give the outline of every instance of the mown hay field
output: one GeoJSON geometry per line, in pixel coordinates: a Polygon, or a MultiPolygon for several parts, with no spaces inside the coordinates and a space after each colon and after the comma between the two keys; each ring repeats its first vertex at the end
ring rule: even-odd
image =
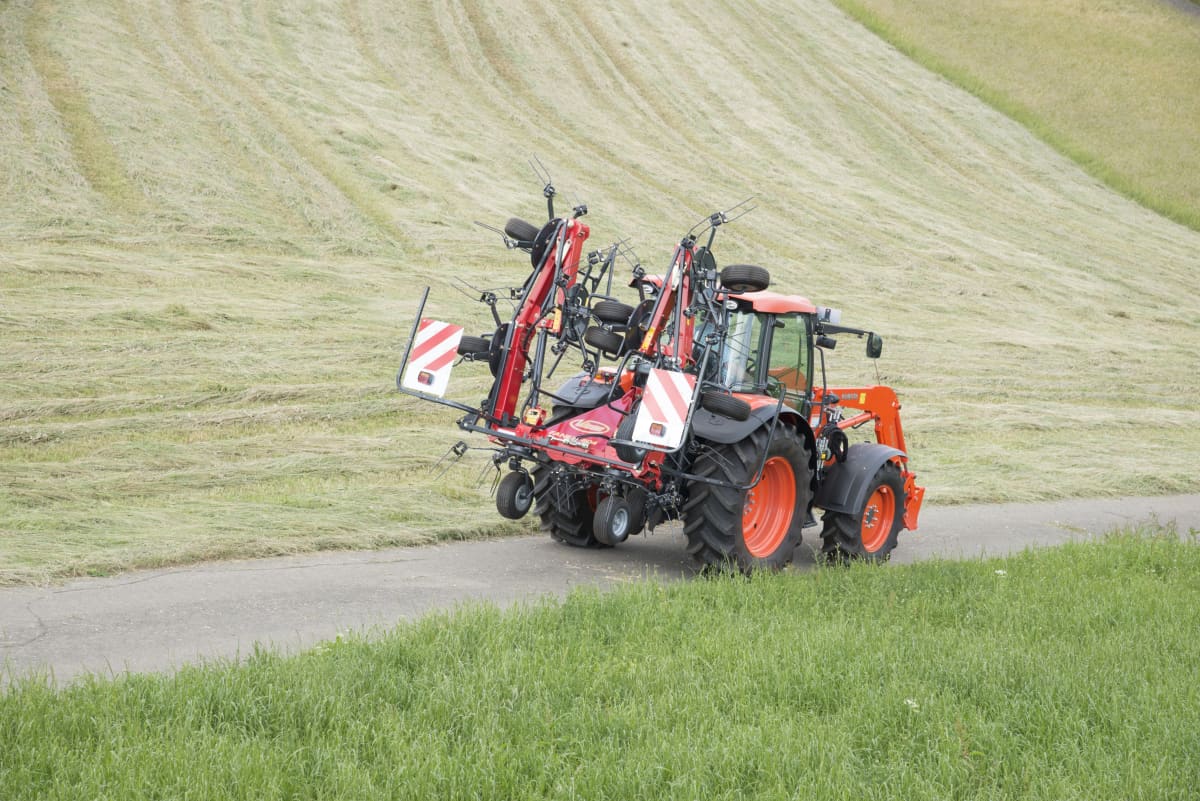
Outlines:
{"type": "MultiPolygon", "coordinates": [[[[395,395],[393,380],[421,287],[433,286],[431,313],[485,330],[486,311],[455,288],[519,285],[526,263],[473,221],[539,220],[545,208],[528,160],[541,159],[567,202],[587,202],[594,245],[627,238],[648,270],[663,265],[675,240],[702,216],[754,195],[757,209],[720,233],[718,259],[767,265],[779,287],[843,309],[846,322],[879,330],[887,343],[878,371],[846,343],[829,362],[835,381],[892,383],[900,392],[912,458],[932,504],[1196,491],[1200,433],[1196,375],[1200,372],[1200,235],[1120,196],[1012,120],[909,59],[826,2],[732,4],[704,13],[636,0],[579,9],[537,0],[395,6],[386,2],[160,3],[11,1],[0,5],[0,518],[0,582],[18,582],[220,557],[405,543],[526,530],[523,523],[501,525],[490,504],[487,454],[473,452],[444,475],[433,464],[458,437],[452,413],[395,395]]],[[[461,391],[469,398],[484,386],[477,371],[461,391]]]]}

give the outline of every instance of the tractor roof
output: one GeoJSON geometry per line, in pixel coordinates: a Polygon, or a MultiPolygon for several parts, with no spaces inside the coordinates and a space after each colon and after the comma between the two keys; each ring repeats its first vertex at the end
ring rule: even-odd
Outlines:
{"type": "Polygon", "coordinates": [[[775,314],[798,313],[816,313],[816,307],[809,299],[798,295],[785,295],[767,290],[756,292],[745,293],[733,295],[734,298],[750,302],[756,312],[775,314]]]}

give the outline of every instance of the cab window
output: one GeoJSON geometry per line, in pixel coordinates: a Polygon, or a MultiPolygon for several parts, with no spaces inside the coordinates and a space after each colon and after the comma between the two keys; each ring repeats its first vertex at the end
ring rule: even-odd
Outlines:
{"type": "Polygon", "coordinates": [[[810,397],[812,346],[808,319],[804,314],[778,315],[772,328],[771,349],[768,370],[768,377],[772,385],[778,383],[794,403],[810,397]]]}

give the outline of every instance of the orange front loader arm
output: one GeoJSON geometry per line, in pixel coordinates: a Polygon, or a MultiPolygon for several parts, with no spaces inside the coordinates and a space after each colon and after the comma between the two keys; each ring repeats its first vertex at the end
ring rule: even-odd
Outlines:
{"type": "MultiPolygon", "coordinates": [[[[894,390],[885,386],[814,389],[814,404],[819,403],[826,394],[835,394],[839,399],[839,405],[845,409],[861,410],[859,414],[843,417],[838,426],[844,431],[873,422],[877,442],[908,454],[900,417],[901,406],[894,390]]],[[[905,496],[904,525],[907,530],[916,530],[918,516],[926,488],[915,485],[916,474],[908,469],[907,458],[895,457],[905,481],[905,496]]]]}

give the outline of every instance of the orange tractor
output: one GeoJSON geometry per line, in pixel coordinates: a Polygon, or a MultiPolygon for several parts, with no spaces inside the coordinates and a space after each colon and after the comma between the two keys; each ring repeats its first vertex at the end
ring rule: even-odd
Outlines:
{"type": "Polygon", "coordinates": [[[822,510],[822,554],[831,559],[884,560],[893,552],[901,529],[915,530],[924,492],[910,470],[895,392],[884,386],[828,387],[823,352],[834,347],[837,334],[865,338],[867,356],[878,359],[883,343],[876,333],[840,325],[840,314],[801,297],[768,291],[769,272],[754,265],[730,265],[719,271],[711,248],[718,228],[730,220],[729,213],[714,213],[681,239],[664,274],[651,276],[635,265],[631,284],[639,296],[629,305],[611,295],[617,246],[582,257],[589,230],[580,220],[587,208],[577,206],[571,219],[554,217],[552,187],[546,185],[550,221],[540,228],[515,218],[505,228],[506,243],[529,252],[533,269],[522,288],[508,291],[515,310],[507,322],[497,313],[497,292],[481,292],[497,324],[492,334],[468,336],[455,324],[421,319],[429,289],[425,290],[397,381],[401,391],[461,410],[460,429],[487,437],[497,469],[509,468],[495,488],[498,513],[513,520],[535,510],[544,532],[560,542],[581,547],[618,546],[632,534],[670,520],[682,520],[689,551],[704,566],[732,566],[745,571],[787,565],[817,509],[822,510]],[[452,370],[464,362],[487,362],[494,380],[486,400],[476,406],[445,398],[452,370]],[[569,353],[581,368],[551,391],[546,387],[569,353]],[[851,444],[847,432],[870,425],[874,441],[851,444]]]}

